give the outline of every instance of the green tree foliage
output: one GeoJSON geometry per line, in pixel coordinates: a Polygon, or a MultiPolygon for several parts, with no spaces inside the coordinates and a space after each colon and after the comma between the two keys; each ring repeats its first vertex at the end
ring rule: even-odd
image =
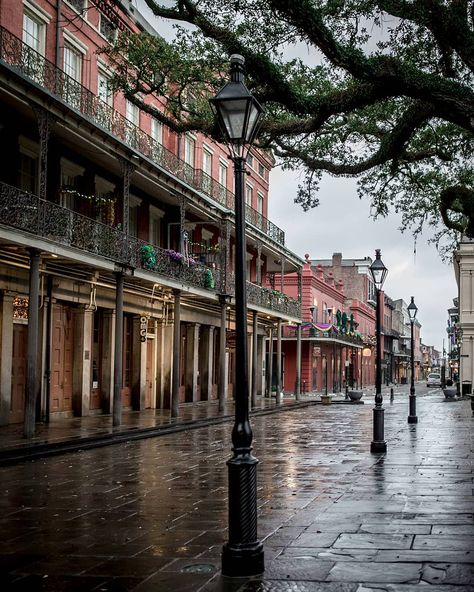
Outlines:
{"type": "Polygon", "coordinates": [[[286,168],[306,172],[295,200],[307,209],[318,205],[317,188],[323,174],[358,178],[360,197],[370,197],[373,215],[387,215],[392,209],[401,213],[404,227],[411,227],[415,234],[427,226],[434,226],[436,241],[462,232],[474,237],[474,191],[473,148],[474,110],[474,0],[300,0],[296,2],[277,0],[179,0],[164,2],[144,0],[156,16],[174,23],[177,33],[171,42],[146,34],[122,36],[117,45],[104,50],[115,63],[115,84],[125,95],[178,132],[199,130],[219,140],[208,101],[227,77],[229,54],[240,53],[245,57],[248,74],[246,82],[267,110],[260,137],[261,146],[272,150],[286,168]],[[151,93],[163,98],[164,112],[145,105],[144,97],[151,93]]]}

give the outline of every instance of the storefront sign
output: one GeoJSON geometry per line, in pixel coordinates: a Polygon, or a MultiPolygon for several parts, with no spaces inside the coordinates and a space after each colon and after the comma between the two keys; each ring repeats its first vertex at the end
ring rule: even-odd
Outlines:
{"type": "Polygon", "coordinates": [[[370,347],[364,347],[362,350],[362,356],[365,357],[370,357],[372,355],[372,351],[370,347]]]}
{"type": "Polygon", "coordinates": [[[140,340],[141,342],[145,342],[147,338],[147,336],[148,318],[145,316],[141,316],[140,319],[140,340]]]}

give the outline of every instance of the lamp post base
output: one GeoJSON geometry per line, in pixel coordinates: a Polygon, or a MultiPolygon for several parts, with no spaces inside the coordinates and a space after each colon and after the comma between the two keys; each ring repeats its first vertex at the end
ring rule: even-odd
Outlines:
{"type": "Polygon", "coordinates": [[[414,424],[418,423],[418,418],[415,414],[414,416],[410,415],[409,415],[407,419],[408,423],[410,424],[414,424]]]}
{"type": "Polygon", "coordinates": [[[385,453],[387,450],[387,446],[385,441],[372,441],[371,444],[371,450],[370,448],[371,453],[385,453]]]}
{"type": "Polygon", "coordinates": [[[264,554],[263,545],[259,540],[255,543],[246,545],[237,545],[233,546],[229,543],[225,544],[222,551],[222,575],[228,577],[248,577],[264,573],[264,554]]]}
{"type": "Polygon", "coordinates": [[[264,572],[264,557],[263,544],[257,539],[257,468],[258,460],[248,451],[241,452],[234,449],[235,456],[228,461],[229,503],[229,541],[224,545],[221,558],[222,562],[222,575],[232,577],[253,576],[264,572]]]}
{"type": "Polygon", "coordinates": [[[373,410],[373,439],[371,443],[371,453],[385,453],[387,449],[386,441],[384,439],[384,409],[380,406],[376,406],[373,410]]]}

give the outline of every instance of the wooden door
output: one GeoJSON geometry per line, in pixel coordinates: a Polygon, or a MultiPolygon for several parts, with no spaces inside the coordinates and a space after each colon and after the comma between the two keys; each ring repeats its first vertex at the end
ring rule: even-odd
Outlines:
{"type": "Polygon", "coordinates": [[[146,366],[145,389],[145,408],[152,408],[153,406],[154,368],[154,339],[147,339],[146,366]]]}
{"type": "Polygon", "coordinates": [[[52,365],[51,382],[50,409],[51,413],[67,413],[72,412],[73,366],[73,316],[71,308],[61,304],[55,304],[53,310],[52,349],[52,365]]]}
{"type": "Polygon", "coordinates": [[[25,388],[26,384],[26,370],[27,348],[27,342],[28,326],[24,324],[13,323],[13,330],[12,368],[11,385],[11,396],[10,419],[10,423],[19,423],[23,421],[24,417],[25,388]]]}

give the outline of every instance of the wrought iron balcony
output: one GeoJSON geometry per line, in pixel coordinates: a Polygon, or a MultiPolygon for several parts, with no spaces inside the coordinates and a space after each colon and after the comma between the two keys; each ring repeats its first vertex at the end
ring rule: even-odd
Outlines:
{"type": "MultiPolygon", "coordinates": [[[[180,282],[186,285],[209,290],[213,293],[234,293],[235,286],[231,272],[227,272],[227,289],[223,289],[226,278],[217,262],[217,256],[210,267],[197,262],[191,257],[186,258],[182,254],[155,246],[135,237],[126,234],[119,228],[104,224],[55,203],[43,200],[32,194],[0,182],[0,225],[43,238],[55,244],[71,247],[134,269],[142,269],[180,282]]],[[[272,311],[295,317],[299,316],[300,304],[294,299],[274,296],[267,288],[247,282],[249,303],[264,307],[272,311]]]]}
{"type": "Polygon", "coordinates": [[[190,286],[216,291],[220,277],[220,271],[183,258],[175,256],[174,252],[150,245],[144,241],[124,233],[118,228],[106,225],[57,204],[50,202],[6,184],[0,182],[0,224],[46,239],[54,243],[79,249],[86,252],[135,269],[143,269],[180,282],[190,286]]]}
{"type": "MultiPolygon", "coordinates": [[[[94,123],[145,156],[170,173],[228,209],[234,210],[234,195],[203,171],[191,167],[89,90],[24,43],[17,37],[0,26],[0,60],[16,71],[27,77],[94,123]]],[[[284,232],[257,211],[247,205],[246,210],[247,221],[280,245],[284,246],[285,242],[284,232]]]]}
{"type": "MultiPolygon", "coordinates": [[[[333,340],[343,341],[350,344],[362,346],[363,342],[362,336],[355,334],[344,333],[338,330],[334,327],[327,331],[320,331],[315,327],[310,324],[302,325],[299,331],[301,331],[301,337],[307,339],[316,339],[329,342],[333,340]]],[[[287,326],[283,328],[283,336],[289,338],[296,338],[298,329],[295,327],[287,326]]]]}
{"type": "Polygon", "coordinates": [[[248,302],[271,310],[275,312],[279,312],[286,315],[298,318],[300,317],[300,302],[286,295],[264,287],[248,282],[247,283],[247,294],[248,302]]]}

